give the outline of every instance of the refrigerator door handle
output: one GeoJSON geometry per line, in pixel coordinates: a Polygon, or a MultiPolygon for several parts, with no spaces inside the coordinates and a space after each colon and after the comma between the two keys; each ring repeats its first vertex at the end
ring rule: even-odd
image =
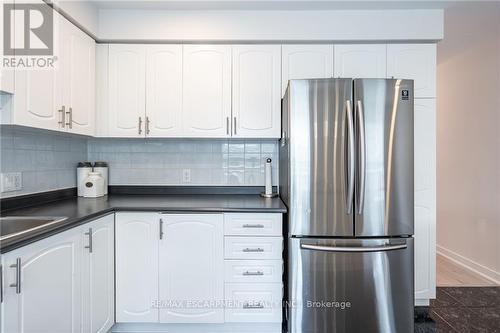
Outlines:
{"type": "Polygon", "coordinates": [[[346,162],[348,163],[348,168],[346,204],[346,211],[347,215],[351,215],[353,208],[354,192],[354,188],[355,178],[354,180],[355,173],[354,154],[355,156],[354,137],[354,126],[351,102],[350,100],[346,100],[345,105],[347,123],[348,137],[348,154],[344,157],[346,162]]]}
{"type": "Polygon", "coordinates": [[[358,119],[358,132],[359,150],[358,154],[359,162],[359,187],[358,189],[357,212],[360,216],[363,212],[365,193],[366,166],[366,149],[365,134],[364,115],[363,108],[361,100],[357,100],[357,110],[356,115],[358,119]]]}
{"type": "Polygon", "coordinates": [[[301,249],[317,251],[334,252],[383,252],[388,251],[406,249],[408,244],[394,245],[390,245],[375,247],[340,247],[322,246],[305,244],[301,244],[301,249]]]}

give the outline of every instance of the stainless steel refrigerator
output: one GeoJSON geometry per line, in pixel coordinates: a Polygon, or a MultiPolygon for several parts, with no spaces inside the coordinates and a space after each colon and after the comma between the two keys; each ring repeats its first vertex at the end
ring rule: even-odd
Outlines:
{"type": "Polygon", "coordinates": [[[288,208],[287,310],[286,315],[288,332],[295,333],[392,333],[413,333],[414,295],[413,252],[414,212],[413,133],[413,81],[392,79],[312,79],[308,80],[291,80],[283,101],[283,135],[280,146],[280,193],[288,208]]]}

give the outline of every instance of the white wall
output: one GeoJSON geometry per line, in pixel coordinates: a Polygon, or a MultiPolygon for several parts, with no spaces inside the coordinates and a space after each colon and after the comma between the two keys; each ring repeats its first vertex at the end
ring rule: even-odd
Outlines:
{"type": "Polygon", "coordinates": [[[178,41],[209,41],[246,40],[309,41],[356,41],[401,40],[440,40],[443,34],[442,25],[443,11],[439,9],[431,10],[346,10],[324,11],[254,11],[250,10],[230,11],[206,11],[186,10],[182,11],[126,9],[100,9],[99,14],[99,38],[105,40],[145,40],[178,41]]]}
{"type": "Polygon", "coordinates": [[[62,0],[55,0],[53,2],[56,8],[58,7],[83,27],[90,33],[95,36],[97,36],[99,28],[98,15],[98,8],[94,2],[88,1],[62,0]]]}
{"type": "Polygon", "coordinates": [[[457,4],[445,10],[445,39],[438,44],[438,72],[437,167],[437,225],[438,251],[446,254],[480,272],[500,281],[500,71],[500,3],[457,4]]]}

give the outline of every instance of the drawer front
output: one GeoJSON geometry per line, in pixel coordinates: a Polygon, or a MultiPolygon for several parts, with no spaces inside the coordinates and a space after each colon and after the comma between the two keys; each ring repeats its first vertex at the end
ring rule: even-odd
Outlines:
{"type": "Polygon", "coordinates": [[[278,283],[282,281],[282,273],[283,265],[282,260],[225,260],[225,282],[234,282],[238,283],[255,282],[265,283],[274,282],[278,283]]]}
{"type": "Polygon", "coordinates": [[[283,242],[281,237],[233,237],[225,236],[225,259],[282,259],[282,250],[283,242]]]}
{"type": "Polygon", "coordinates": [[[240,214],[224,214],[224,231],[225,235],[258,236],[282,236],[282,215],[278,213],[244,213],[240,214]]]}
{"type": "Polygon", "coordinates": [[[225,322],[282,322],[282,283],[273,283],[257,284],[227,283],[225,286],[225,297],[227,302],[227,306],[225,310],[225,322]]]}

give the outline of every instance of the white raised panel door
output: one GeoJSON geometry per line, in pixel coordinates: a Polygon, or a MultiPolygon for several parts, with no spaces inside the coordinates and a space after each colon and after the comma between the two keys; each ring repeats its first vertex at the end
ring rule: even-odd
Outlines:
{"type": "Polygon", "coordinates": [[[281,70],[281,45],[237,45],[232,48],[232,105],[233,127],[232,136],[246,138],[279,138],[281,134],[281,80],[280,76],[281,70]]]}
{"type": "Polygon", "coordinates": [[[84,307],[83,312],[83,333],[107,333],[114,323],[114,214],[111,214],[90,223],[86,224],[80,228],[84,246],[83,255],[84,260],[83,289],[82,295],[84,307]]]}
{"type": "Polygon", "coordinates": [[[161,217],[163,224],[163,238],[160,242],[160,276],[159,297],[162,302],[180,302],[181,306],[160,308],[160,323],[224,323],[224,309],[220,306],[216,307],[204,306],[197,307],[187,305],[187,302],[195,302],[191,304],[206,304],[224,299],[223,223],[223,218],[221,214],[202,214],[198,215],[184,214],[166,214],[161,217]]]}
{"type": "Polygon", "coordinates": [[[436,103],[435,99],[420,99],[415,101],[414,131],[415,139],[414,156],[415,162],[415,239],[415,297],[416,301],[423,300],[428,300],[436,297],[436,103]]]}
{"type": "Polygon", "coordinates": [[[334,76],[344,78],[386,78],[386,44],[346,44],[344,45],[334,45],[334,76]]]}
{"type": "Polygon", "coordinates": [[[159,231],[159,213],[116,213],[115,218],[116,268],[115,272],[116,290],[116,322],[158,322],[158,309],[153,306],[158,299],[158,253],[159,231]]]}
{"type": "Polygon", "coordinates": [[[231,97],[231,45],[183,45],[183,106],[182,119],[184,136],[193,137],[230,137],[231,97]]]}
{"type": "Polygon", "coordinates": [[[436,97],[436,44],[389,44],[387,47],[387,76],[402,79],[414,79],[414,94],[416,98],[431,98],[436,97]]]}
{"type": "Polygon", "coordinates": [[[306,44],[302,45],[290,45],[286,44],[282,46],[282,96],[284,95],[288,85],[288,81],[292,79],[304,79],[325,78],[329,78],[333,77],[333,45],[310,45],[306,44]]]}
{"type": "Polygon", "coordinates": [[[42,332],[75,333],[81,331],[81,289],[82,247],[79,229],[75,229],[47,238],[4,255],[5,272],[4,307],[2,322],[4,333],[38,333],[42,332]],[[11,265],[15,265],[18,258],[20,259],[21,275],[20,293],[16,293],[16,289],[9,286],[18,282],[16,271],[11,265]]]}
{"type": "Polygon", "coordinates": [[[177,137],[182,135],[182,82],[183,78],[182,73],[182,45],[148,45],[146,48],[146,115],[148,123],[146,130],[146,135],[152,137],[177,137]]]}
{"type": "Polygon", "coordinates": [[[71,23],[66,21],[66,25],[68,32],[69,58],[68,78],[64,85],[67,89],[64,103],[66,110],[70,112],[68,115],[69,131],[73,133],[88,135],[95,135],[95,129],[95,41],[71,23]]]}
{"type": "Polygon", "coordinates": [[[108,83],[109,87],[108,106],[108,136],[115,137],[144,137],[145,133],[144,129],[145,125],[145,94],[146,50],[144,45],[120,44],[111,44],[109,47],[109,55],[108,66],[109,72],[108,83]]]}

